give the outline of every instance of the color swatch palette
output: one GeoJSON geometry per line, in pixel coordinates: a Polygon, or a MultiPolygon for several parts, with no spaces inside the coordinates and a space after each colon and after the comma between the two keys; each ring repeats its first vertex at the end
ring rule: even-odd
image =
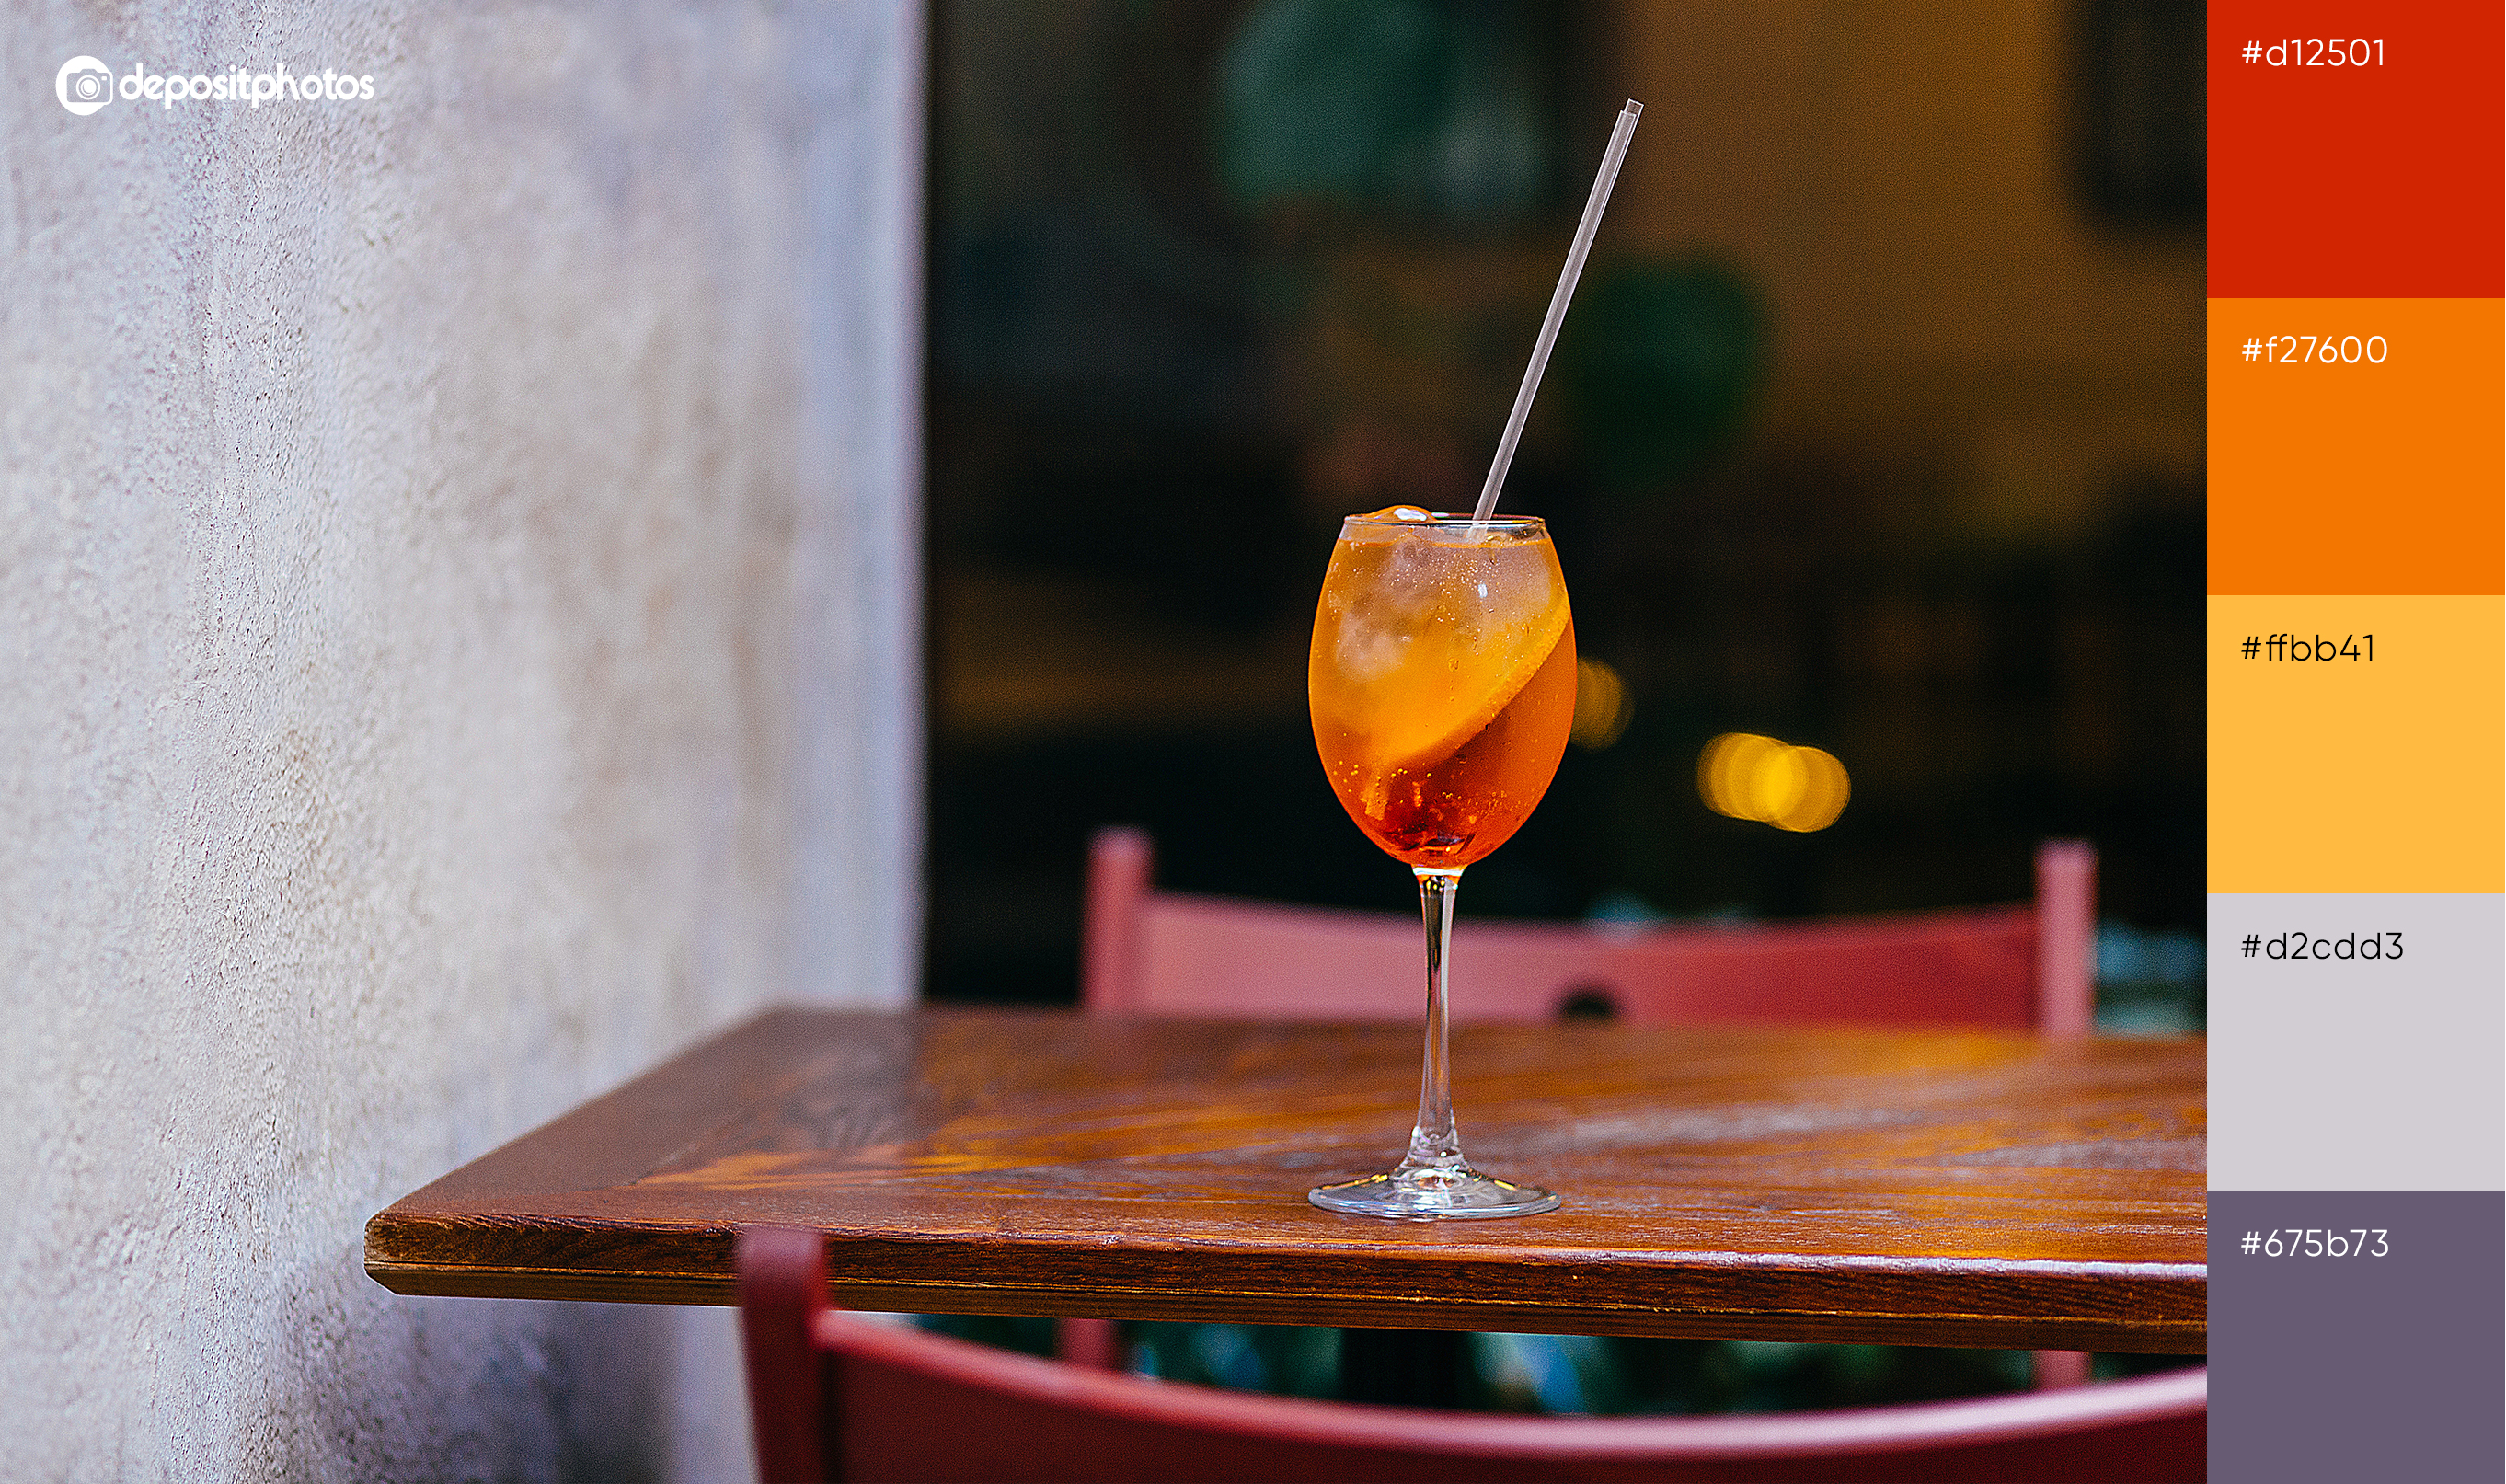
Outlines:
{"type": "Polygon", "coordinates": [[[2500,1478],[2506,1384],[2506,7],[2488,2],[2391,6],[2218,3],[2208,6],[2209,920],[2212,1479],[2500,1478]]]}

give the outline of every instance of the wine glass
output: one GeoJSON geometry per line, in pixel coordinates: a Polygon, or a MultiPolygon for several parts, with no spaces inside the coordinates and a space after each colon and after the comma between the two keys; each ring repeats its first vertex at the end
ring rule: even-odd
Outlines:
{"type": "Polygon", "coordinates": [[[1553,778],[1570,730],[1576,691],[1576,645],[1564,579],[1544,524],[1538,518],[1443,515],[1400,505],[1344,521],[1324,580],[1309,659],[1309,705],[1318,750],[1338,799],[1369,839],[1413,869],[1419,886],[1426,940],[1427,1028],[1420,1101],[1407,1157],[1391,1172],[1311,1190],[1308,1199],[1324,1209],[1393,1217],[1476,1217],[1528,1214],[1557,1208],[1555,1193],[1484,1176],[1462,1157],[1449,1088],[1447,964],[1455,891],[1463,869],[1510,838],[1534,809],[1553,778]]]}

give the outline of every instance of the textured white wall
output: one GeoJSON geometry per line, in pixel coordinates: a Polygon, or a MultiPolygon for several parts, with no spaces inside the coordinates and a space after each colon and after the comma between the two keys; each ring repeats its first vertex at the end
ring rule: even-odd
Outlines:
{"type": "Polygon", "coordinates": [[[749,1466],[726,1313],[395,1298],[363,1276],[360,1225],[375,1209],[770,1001],[797,996],[893,1003],[910,995],[919,854],[915,543],[921,15],[913,0],[841,6],[47,3],[0,13],[0,1473],[14,1478],[732,1476],[749,1466]],[[373,102],[115,104],[80,119],[54,102],[54,72],[76,54],[157,72],[334,68],[376,78],[373,102]]]}

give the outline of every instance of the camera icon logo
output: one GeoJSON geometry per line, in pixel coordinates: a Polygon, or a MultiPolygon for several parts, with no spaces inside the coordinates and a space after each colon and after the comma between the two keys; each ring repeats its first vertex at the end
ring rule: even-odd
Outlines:
{"type": "Polygon", "coordinates": [[[63,64],[56,76],[56,94],[61,105],[73,115],[88,117],[113,100],[114,82],[110,69],[93,57],[81,54],[63,64]]]}

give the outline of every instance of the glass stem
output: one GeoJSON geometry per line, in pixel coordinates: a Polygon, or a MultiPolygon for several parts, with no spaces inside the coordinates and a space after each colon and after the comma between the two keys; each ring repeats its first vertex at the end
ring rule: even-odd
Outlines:
{"type": "Polygon", "coordinates": [[[1419,886],[1426,943],[1427,1022],[1423,1072],[1417,1117],[1403,1169],[1459,1170],[1465,1167],[1451,1105],[1448,1032],[1448,956],[1455,896],[1462,870],[1414,867],[1419,886]]]}

